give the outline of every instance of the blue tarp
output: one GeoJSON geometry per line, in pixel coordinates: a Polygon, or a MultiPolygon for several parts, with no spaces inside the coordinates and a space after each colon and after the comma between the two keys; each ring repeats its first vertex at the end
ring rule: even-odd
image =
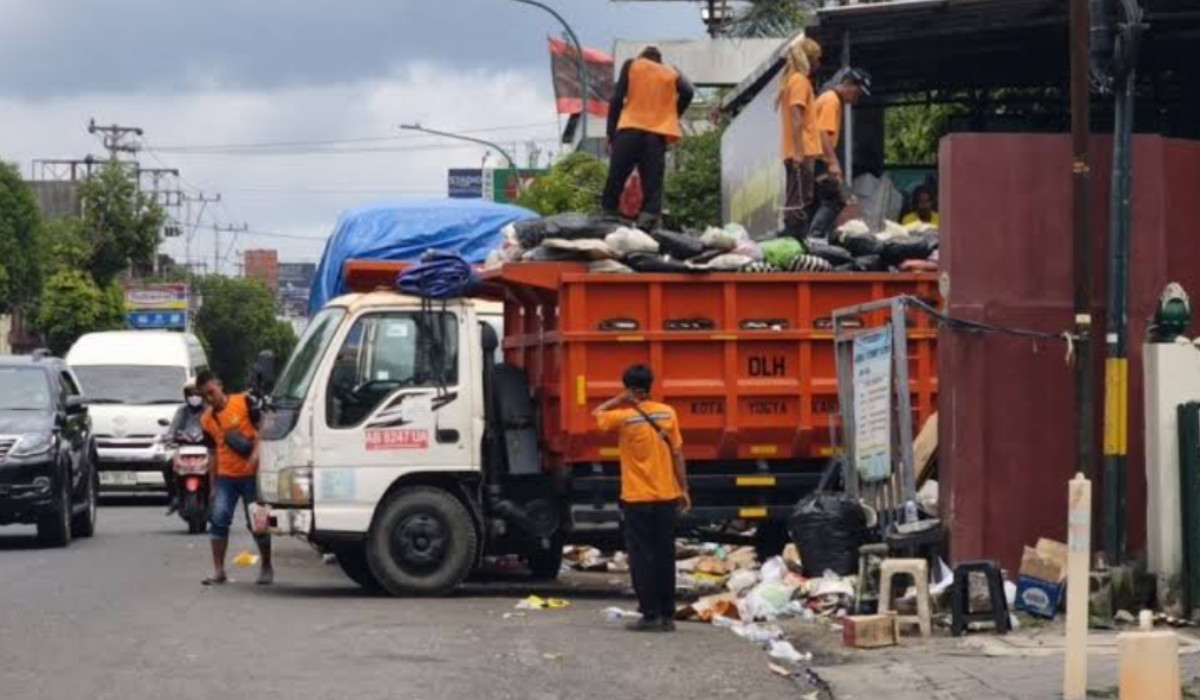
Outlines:
{"type": "Polygon", "coordinates": [[[309,299],[309,313],[314,313],[331,299],[346,292],[342,269],[346,261],[358,259],[416,262],[429,249],[458,253],[471,263],[483,263],[489,252],[499,245],[501,228],[513,222],[536,218],[535,214],[523,208],[480,200],[446,199],[442,200],[408,200],[375,204],[345,211],[340,216],[317,269],[309,299]]]}

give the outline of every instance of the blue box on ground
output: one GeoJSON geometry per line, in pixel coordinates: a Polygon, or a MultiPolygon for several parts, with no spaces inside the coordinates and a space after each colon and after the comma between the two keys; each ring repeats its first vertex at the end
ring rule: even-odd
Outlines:
{"type": "Polygon", "coordinates": [[[1015,605],[1016,609],[1040,617],[1051,619],[1055,617],[1060,607],[1065,589],[1065,582],[1052,583],[1024,575],[1019,575],[1017,583],[1017,589],[1015,605]]]}

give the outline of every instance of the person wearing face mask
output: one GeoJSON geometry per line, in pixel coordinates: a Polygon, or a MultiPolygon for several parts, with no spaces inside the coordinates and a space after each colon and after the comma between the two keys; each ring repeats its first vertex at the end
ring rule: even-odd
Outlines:
{"type": "MultiPolygon", "coordinates": [[[[205,406],[203,398],[194,386],[190,384],[185,386],[183,391],[185,403],[177,411],[166,433],[167,438],[173,441],[178,434],[193,426],[200,428],[200,419],[204,411],[205,406]]],[[[166,515],[170,516],[177,512],[179,507],[179,500],[175,482],[172,463],[168,462],[163,469],[163,476],[170,500],[166,515]]]]}

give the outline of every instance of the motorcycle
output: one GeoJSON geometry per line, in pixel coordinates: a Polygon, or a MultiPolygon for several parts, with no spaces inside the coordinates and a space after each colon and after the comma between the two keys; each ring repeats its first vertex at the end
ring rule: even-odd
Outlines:
{"type": "Polygon", "coordinates": [[[173,458],[173,472],[179,503],[178,514],[188,525],[188,533],[199,534],[204,532],[207,526],[210,503],[210,458],[202,430],[196,425],[180,432],[174,437],[175,451],[173,458]]]}

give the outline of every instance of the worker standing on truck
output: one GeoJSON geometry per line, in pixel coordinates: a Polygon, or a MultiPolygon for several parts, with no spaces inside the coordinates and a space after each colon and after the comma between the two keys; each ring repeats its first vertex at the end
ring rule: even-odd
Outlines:
{"type": "Polygon", "coordinates": [[[655,47],[646,47],[638,57],[623,64],[611,103],[607,125],[607,135],[611,152],[609,174],[602,198],[602,208],[609,215],[619,215],[620,197],[629,177],[635,168],[639,174],[643,193],[642,209],[637,218],[638,227],[649,230],[656,228],[661,214],[667,148],[682,137],[680,118],[693,100],[694,89],[688,80],[675,69],[663,65],[661,52],[655,47]]]}
{"type": "Polygon", "coordinates": [[[675,411],[670,406],[648,400],[654,376],[645,365],[633,365],[623,375],[624,392],[600,405],[594,412],[600,431],[618,433],[621,476],[621,504],[631,576],[642,617],[627,626],[633,631],[673,631],[675,627],[675,533],[677,512],[690,510],[691,502],[686,480],[686,468],[682,452],[682,439],[675,411]]]}
{"type": "MultiPolygon", "coordinates": [[[[210,518],[214,574],[202,582],[206,585],[220,585],[226,583],[225,561],[230,527],[240,497],[247,525],[252,524],[248,505],[257,501],[256,480],[259,447],[252,402],[246,393],[227,395],[220,380],[211,372],[206,370],[197,375],[196,386],[209,407],[201,419],[201,423],[216,458],[214,493],[210,518]]],[[[274,579],[269,534],[255,534],[254,538],[260,552],[261,566],[257,584],[270,585],[274,579]]]]}
{"type": "Polygon", "coordinates": [[[837,152],[837,146],[841,136],[844,107],[856,105],[862,97],[870,95],[871,79],[869,74],[862,69],[849,68],[844,71],[834,85],[819,96],[815,102],[815,115],[822,153],[815,165],[816,181],[816,196],[819,204],[808,235],[825,238],[834,227],[837,217],[845,207],[848,199],[848,188],[837,152]]]}
{"type": "Polygon", "coordinates": [[[779,112],[782,129],[782,155],[786,178],[786,195],[784,215],[784,233],[801,241],[807,236],[810,210],[814,200],[815,162],[822,154],[821,142],[817,128],[814,104],[815,95],[810,76],[816,70],[821,54],[821,47],[815,40],[805,38],[789,46],[785,71],[776,100],[776,107],[779,112]]]}

